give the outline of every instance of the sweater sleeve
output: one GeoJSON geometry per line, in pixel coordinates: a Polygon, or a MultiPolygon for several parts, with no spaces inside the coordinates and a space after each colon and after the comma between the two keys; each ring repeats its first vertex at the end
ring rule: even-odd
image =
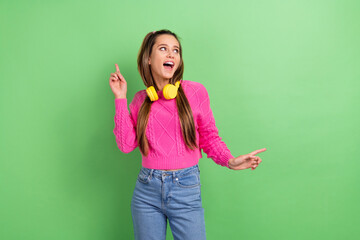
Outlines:
{"type": "Polygon", "coordinates": [[[234,158],[230,151],[222,140],[218,133],[218,130],[216,126],[214,117],[210,105],[210,101],[208,93],[205,87],[200,83],[200,89],[198,92],[200,102],[199,106],[200,112],[198,119],[199,143],[200,148],[207,154],[207,158],[212,158],[215,163],[219,165],[224,166],[230,169],[228,163],[228,159],[234,158]]]}
{"type": "Polygon", "coordinates": [[[133,100],[129,105],[130,111],[130,115],[127,106],[127,98],[119,99],[115,99],[115,114],[114,118],[115,126],[113,130],[118,148],[124,153],[128,153],[134,150],[138,146],[136,133],[137,115],[135,105],[136,95],[133,100]]]}

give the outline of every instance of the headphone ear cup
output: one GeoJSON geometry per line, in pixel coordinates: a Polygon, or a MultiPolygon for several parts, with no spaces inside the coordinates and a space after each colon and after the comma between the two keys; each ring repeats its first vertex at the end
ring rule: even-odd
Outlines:
{"type": "Polygon", "coordinates": [[[178,86],[177,88],[176,86],[172,84],[168,84],[166,85],[165,85],[163,90],[163,94],[166,99],[174,99],[176,97],[177,93],[178,86]]]}
{"type": "Polygon", "coordinates": [[[154,87],[152,86],[151,86],[147,88],[146,91],[146,92],[149,97],[151,101],[155,101],[158,100],[158,96],[156,91],[154,87]]]}

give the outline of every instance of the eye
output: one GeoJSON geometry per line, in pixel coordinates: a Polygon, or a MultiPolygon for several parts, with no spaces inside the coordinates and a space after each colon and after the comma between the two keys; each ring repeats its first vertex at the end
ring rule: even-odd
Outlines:
{"type": "MultiPolygon", "coordinates": [[[[174,49],[175,54],[176,53],[179,53],[179,49],[174,49]]],[[[167,48],[165,47],[160,47],[160,50],[165,49],[167,48]]]]}

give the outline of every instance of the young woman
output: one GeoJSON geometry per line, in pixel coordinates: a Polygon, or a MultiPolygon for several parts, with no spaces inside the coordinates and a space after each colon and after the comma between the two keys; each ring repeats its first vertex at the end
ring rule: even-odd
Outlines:
{"type": "Polygon", "coordinates": [[[184,68],[181,45],[176,34],[168,30],[161,30],[148,33],[143,40],[137,59],[138,69],[146,89],[137,92],[129,106],[130,114],[127,108],[127,84],[116,63],[116,72],[112,73],[109,80],[110,86],[115,96],[115,127],[113,131],[115,135],[117,145],[122,152],[128,153],[139,147],[142,157],[142,166],[138,175],[131,203],[131,210],[133,222],[135,239],[157,240],[166,238],[167,218],[175,239],[197,240],[206,239],[204,215],[201,198],[200,170],[198,166],[198,160],[202,158],[201,149],[217,164],[235,170],[240,170],[250,168],[255,169],[262,160],[255,155],[266,150],[265,148],[238,157],[234,157],[219,136],[210,105],[210,101],[206,88],[200,83],[182,79],[184,68]]]}

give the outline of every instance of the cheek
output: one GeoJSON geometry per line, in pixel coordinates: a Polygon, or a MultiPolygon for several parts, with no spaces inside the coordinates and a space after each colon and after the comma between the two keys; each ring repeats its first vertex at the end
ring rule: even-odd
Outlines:
{"type": "Polygon", "coordinates": [[[181,61],[180,58],[177,64],[177,70],[179,68],[181,64],[181,61]]]}
{"type": "Polygon", "coordinates": [[[158,57],[157,59],[154,55],[151,59],[151,67],[153,68],[158,67],[159,63],[160,63],[158,59],[158,57]]]}

